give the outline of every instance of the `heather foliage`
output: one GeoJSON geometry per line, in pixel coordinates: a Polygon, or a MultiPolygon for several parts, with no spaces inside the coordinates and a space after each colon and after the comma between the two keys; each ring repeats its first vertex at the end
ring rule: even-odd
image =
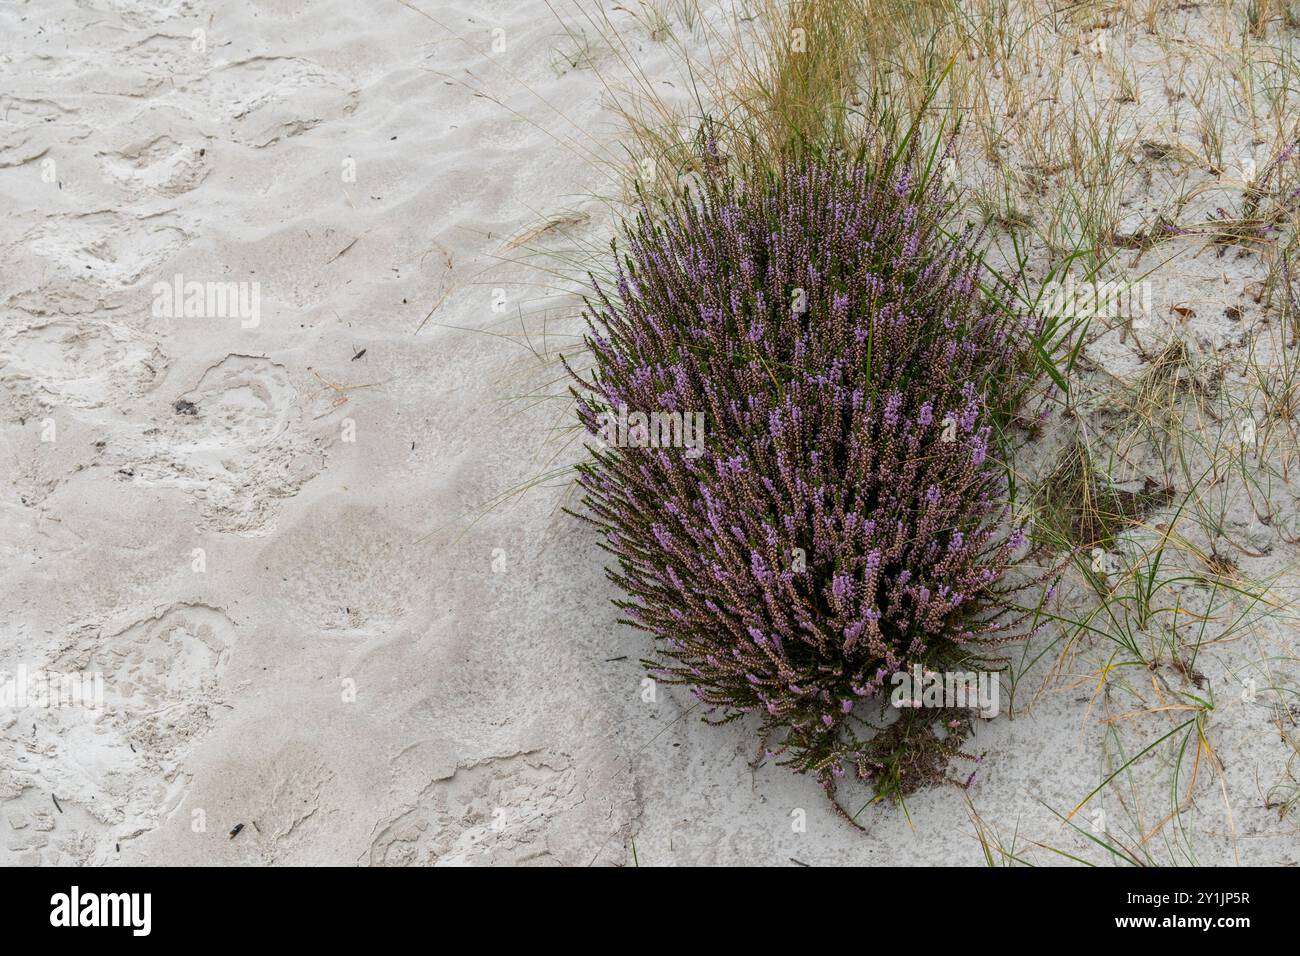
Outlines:
{"type": "Polygon", "coordinates": [[[939,776],[971,729],[971,713],[950,709],[900,712],[888,707],[890,676],[917,663],[936,669],[996,665],[991,649],[1025,631],[1007,571],[1026,552],[1024,533],[1011,526],[1006,471],[997,459],[1005,402],[994,411],[984,397],[1022,394],[1029,372],[1027,332],[1015,318],[984,304],[969,238],[945,237],[935,192],[913,163],[857,157],[809,158],[748,182],[718,174],[699,192],[661,208],[644,207],[629,227],[611,282],[593,282],[587,342],[594,364],[586,378],[575,375],[579,419],[592,436],[614,437],[610,419],[652,413],[704,415],[701,449],[674,447],[667,427],[619,430],[620,441],[591,443],[591,459],[580,467],[586,517],[618,562],[608,574],[628,594],[626,623],[654,635],[656,656],[646,662],[662,682],[685,684],[718,721],[753,715],[773,756],[799,771],[815,774],[832,796],[847,773],[886,791],[904,792],[939,776]]]}

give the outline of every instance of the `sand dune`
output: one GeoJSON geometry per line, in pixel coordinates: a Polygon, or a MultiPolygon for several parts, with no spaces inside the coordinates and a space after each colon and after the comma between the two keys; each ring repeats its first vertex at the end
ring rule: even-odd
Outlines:
{"type": "MultiPolygon", "coordinates": [[[[884,812],[864,839],[832,814],[815,783],[772,767],[753,772],[750,737],[700,725],[685,693],[642,699],[641,637],[622,627],[590,535],[559,510],[565,489],[545,485],[490,513],[484,504],[547,471],[563,409],[516,399],[547,378],[520,343],[501,337],[504,316],[563,307],[545,273],[521,265],[523,245],[605,244],[613,227],[595,147],[616,156],[618,131],[594,74],[556,59],[566,37],[541,0],[424,3],[437,24],[396,2],[45,0],[0,8],[0,457],[8,474],[0,508],[0,668],[103,673],[103,709],[0,709],[0,862],[16,864],[616,864],[645,863],[981,863],[960,790],[924,792],[903,815],[884,812]],[[158,285],[198,283],[203,305],[159,304],[158,285]],[[218,284],[232,291],[217,309],[205,298],[218,284]],[[567,219],[564,230],[536,231],[553,215],[567,219]],[[806,811],[806,833],[790,827],[796,810],[806,811]]],[[[977,742],[994,757],[972,795],[985,816],[1009,828],[1058,825],[1038,801],[1066,805],[1096,777],[1097,737],[1080,729],[1079,695],[1054,695],[1027,719],[991,721],[977,742]]],[[[1254,803],[1238,804],[1235,826],[1245,834],[1273,819],[1254,803]]],[[[667,60],[648,36],[640,53],[652,78],[667,60]]],[[[1295,860],[1295,846],[1248,844],[1272,861],[1295,860]]],[[[1231,861],[1227,841],[1210,842],[1207,858],[1231,861]]]]}

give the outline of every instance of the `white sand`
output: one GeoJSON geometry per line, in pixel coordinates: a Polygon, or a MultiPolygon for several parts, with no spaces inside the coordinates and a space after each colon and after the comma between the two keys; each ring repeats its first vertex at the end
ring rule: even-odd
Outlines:
{"type": "MultiPolygon", "coordinates": [[[[592,72],[564,67],[565,36],[543,2],[425,2],[443,28],[394,2],[43,0],[0,7],[0,457],[10,475],[0,500],[0,667],[104,673],[104,710],[0,710],[0,863],[632,863],[685,863],[981,863],[965,799],[1004,833],[1079,847],[1042,804],[1068,811],[1099,782],[1099,729],[1088,722],[1087,687],[1050,694],[1029,718],[991,721],[974,743],[990,755],[971,789],[937,788],[876,816],[865,838],[833,816],[815,783],[775,767],[752,771],[753,740],[739,728],[712,729],[683,714],[688,697],[661,688],[656,702],[642,701],[643,637],[619,626],[592,534],[558,510],[563,490],[543,487],[472,525],[463,516],[548,468],[548,431],[563,409],[500,400],[527,392],[530,356],[513,342],[467,330],[503,330],[493,290],[505,290],[507,314],[544,305],[547,277],[511,263],[507,240],[568,209],[586,214],[575,236],[599,247],[612,230],[600,171],[570,147],[590,132],[614,149],[617,132],[592,72]],[[153,316],[153,284],[185,280],[258,282],[261,318],[153,316]],[[806,810],[807,832],[793,832],[793,810],[806,810]],[[498,27],[506,50],[488,54],[498,27]]],[[[1225,758],[1234,780],[1233,819],[1242,860],[1296,861],[1252,778],[1251,742],[1270,732],[1265,715],[1245,716],[1225,758]]],[[[1200,786],[1203,859],[1234,860],[1217,784],[1209,773],[1200,786]]],[[[1147,788],[1157,820],[1168,802],[1156,773],[1147,788]]],[[[641,53],[652,77],[665,58],[648,38],[641,53]]]]}

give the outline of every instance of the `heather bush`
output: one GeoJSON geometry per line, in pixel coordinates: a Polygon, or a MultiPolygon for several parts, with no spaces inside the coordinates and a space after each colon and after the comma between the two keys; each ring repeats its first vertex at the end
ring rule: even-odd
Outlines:
{"type": "Polygon", "coordinates": [[[890,676],[917,663],[932,670],[998,666],[996,647],[1023,634],[1027,623],[1014,598],[1024,586],[1007,575],[1026,550],[1025,534],[1009,520],[1007,471],[999,461],[999,435],[1031,377],[1028,332],[1015,317],[985,303],[971,236],[950,237],[940,228],[943,206],[915,163],[864,151],[855,157],[809,158],[748,180],[717,173],[699,191],[662,206],[645,203],[627,229],[611,278],[594,282],[588,313],[591,368],[574,375],[578,417],[594,441],[580,471],[585,519],[598,527],[618,566],[607,573],[627,595],[625,622],[654,636],[656,652],[645,661],[658,680],[687,685],[716,722],[753,716],[770,756],[818,779],[832,797],[847,774],[886,792],[905,792],[942,775],[972,729],[972,713],[964,709],[896,710],[887,706],[890,676]]]}

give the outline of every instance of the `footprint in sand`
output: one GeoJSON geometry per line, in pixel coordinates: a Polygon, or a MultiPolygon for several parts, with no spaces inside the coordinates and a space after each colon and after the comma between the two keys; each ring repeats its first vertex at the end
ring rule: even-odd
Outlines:
{"type": "Polygon", "coordinates": [[[191,236],[168,216],[137,217],[113,211],[97,211],[85,214],[52,216],[23,236],[19,245],[79,281],[92,282],[115,291],[126,290],[147,275],[153,275],[190,241],[191,236]]]}
{"type": "Polygon", "coordinates": [[[36,722],[24,720],[9,727],[0,726],[0,741],[24,755],[21,774],[10,774],[0,765],[0,862],[41,863],[103,863],[115,858],[114,844],[152,828],[182,801],[186,792],[185,762],[197,741],[209,732],[225,710],[216,705],[228,693],[222,679],[237,645],[237,627],[225,612],[208,605],[181,603],[166,606],[111,633],[95,625],[77,629],[46,666],[51,672],[101,676],[102,699],[97,710],[70,707],[46,710],[36,722]]]}
{"type": "Polygon", "coordinates": [[[287,613],[307,629],[369,636],[396,627],[406,614],[426,603],[431,589],[414,553],[403,553],[403,543],[410,539],[410,530],[386,517],[382,508],[347,505],[326,501],[318,502],[292,526],[278,533],[258,558],[260,564],[291,569],[276,588],[287,613]]]}
{"type": "Polygon", "coordinates": [[[155,618],[142,620],[104,640],[91,671],[101,664],[105,675],[105,704],[137,729],[130,735],[145,746],[161,753],[169,752],[200,729],[197,725],[185,727],[185,712],[205,709],[217,697],[220,674],[227,664],[235,641],[235,626],[222,611],[206,606],[175,605],[155,618]]]}
{"type": "Polygon", "coordinates": [[[166,135],[160,135],[130,145],[118,151],[97,153],[106,177],[133,193],[149,193],[168,196],[178,196],[199,186],[210,172],[205,156],[200,155],[201,146],[183,144],[166,135]]]}
{"type": "Polygon", "coordinates": [[[194,454],[209,452],[221,454],[273,444],[286,432],[294,408],[297,394],[284,367],[265,358],[232,354],[207,370],[194,388],[178,396],[174,409],[179,412],[170,433],[181,449],[194,454]]]}
{"type": "Polygon", "coordinates": [[[194,387],[178,395],[164,413],[164,421],[150,433],[148,443],[126,469],[137,483],[179,487],[198,501],[206,523],[220,530],[254,535],[268,532],[275,515],[274,500],[291,496],[323,467],[317,441],[310,438],[303,428],[298,394],[284,366],[262,357],[231,354],[207,370],[194,387]]]}
{"type": "Polygon", "coordinates": [[[0,380],[17,394],[24,394],[43,407],[67,406],[91,409],[119,403],[123,397],[141,394],[150,388],[166,364],[161,352],[147,339],[115,323],[79,321],[68,319],[7,326],[0,331],[0,380]]]}
{"type": "Polygon", "coordinates": [[[53,147],[85,139],[93,131],[90,126],[73,121],[79,111],[76,107],[64,105],[52,99],[19,97],[0,92],[0,169],[21,166],[44,155],[53,147]]]}
{"type": "Polygon", "coordinates": [[[223,65],[208,73],[200,82],[212,107],[225,115],[232,124],[234,138],[242,144],[260,148],[307,131],[322,123],[346,116],[356,108],[360,93],[344,75],[306,59],[294,57],[258,56],[223,65]]]}
{"type": "Polygon", "coordinates": [[[550,752],[538,752],[486,759],[460,768],[449,778],[431,782],[418,797],[415,805],[392,815],[372,842],[368,861],[373,865],[400,866],[486,864],[512,864],[541,861],[552,857],[545,838],[553,817],[568,810],[581,800],[572,763],[567,756],[550,752]]]}

